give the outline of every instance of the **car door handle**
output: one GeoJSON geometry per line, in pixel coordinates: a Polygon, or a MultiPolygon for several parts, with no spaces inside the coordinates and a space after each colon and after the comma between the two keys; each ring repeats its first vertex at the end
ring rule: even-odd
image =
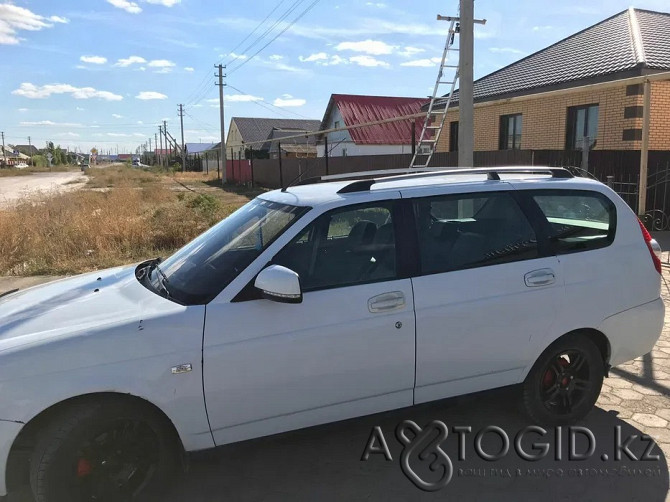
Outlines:
{"type": "Polygon", "coordinates": [[[528,287],[535,287],[549,285],[554,283],[556,278],[554,273],[552,269],[541,269],[530,272],[524,275],[525,283],[528,287]]]}
{"type": "Polygon", "coordinates": [[[390,292],[378,295],[373,297],[368,300],[368,307],[370,312],[373,313],[387,312],[399,309],[405,307],[405,297],[403,293],[399,291],[394,292],[390,292]]]}

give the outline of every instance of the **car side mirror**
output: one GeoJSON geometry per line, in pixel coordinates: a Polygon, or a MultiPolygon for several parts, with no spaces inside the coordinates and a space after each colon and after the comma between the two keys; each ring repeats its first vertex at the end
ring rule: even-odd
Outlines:
{"type": "Polygon", "coordinates": [[[299,277],[298,273],[285,267],[278,265],[271,265],[260,272],[256,278],[254,286],[261,291],[264,298],[273,301],[284,303],[302,303],[302,294],[299,277]]]}

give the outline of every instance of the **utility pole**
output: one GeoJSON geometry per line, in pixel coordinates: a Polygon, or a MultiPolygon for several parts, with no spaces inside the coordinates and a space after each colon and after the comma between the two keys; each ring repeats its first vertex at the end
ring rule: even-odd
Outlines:
{"type": "Polygon", "coordinates": [[[460,0],[460,6],[459,61],[459,100],[458,167],[474,167],[473,151],[474,147],[474,130],[473,83],[474,21],[474,0],[460,0]]]}
{"type": "Polygon", "coordinates": [[[160,149],[161,155],[159,161],[160,159],[160,165],[163,165],[164,154],[163,149],[163,139],[162,126],[160,125],[158,126],[159,130],[158,134],[160,139],[160,149]]]}
{"type": "MultiPolygon", "coordinates": [[[[165,119],[163,122],[163,132],[165,139],[165,143],[166,151],[169,151],[170,147],[168,147],[167,130],[167,125],[165,119]]],[[[165,159],[166,165],[167,167],[169,163],[169,154],[167,154],[165,159]]]]}
{"type": "Polygon", "coordinates": [[[224,77],[223,72],[224,65],[218,64],[218,81],[217,85],[219,86],[220,110],[220,132],[221,136],[220,141],[220,154],[222,161],[222,184],[226,184],[226,157],[225,136],[224,123],[225,125],[224,112],[224,94],[223,89],[224,85],[223,80],[224,77]]]}
{"type": "Polygon", "coordinates": [[[3,167],[7,167],[7,161],[6,156],[5,143],[4,132],[2,132],[2,139],[3,157],[3,167]]]}
{"type": "MultiPolygon", "coordinates": [[[[154,133],[154,146],[155,150],[158,150],[158,142],[157,135],[158,134],[154,133]]],[[[155,153],[154,158],[154,162],[157,164],[159,164],[158,160],[160,153],[158,154],[155,153]]]]}
{"type": "Polygon", "coordinates": [[[32,158],[32,151],[31,138],[32,137],[28,136],[29,150],[30,159],[30,163],[31,167],[33,165],[32,158]]]}
{"type": "Polygon", "coordinates": [[[179,104],[179,112],[181,128],[181,145],[182,167],[182,172],[185,172],[186,164],[185,146],[184,141],[183,115],[184,114],[183,109],[183,104],[179,104]]]}

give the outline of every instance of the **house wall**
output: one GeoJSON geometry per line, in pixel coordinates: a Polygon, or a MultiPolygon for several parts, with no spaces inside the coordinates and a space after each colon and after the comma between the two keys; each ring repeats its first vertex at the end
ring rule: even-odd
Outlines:
{"type": "MultiPolygon", "coordinates": [[[[595,88],[582,92],[533,96],[523,100],[475,104],[474,116],[475,128],[474,148],[478,151],[497,150],[499,146],[500,116],[521,113],[523,122],[521,144],[521,149],[540,149],[558,150],[565,149],[567,112],[568,107],[591,104],[599,104],[598,133],[595,149],[608,150],[633,150],[641,148],[641,141],[637,139],[624,139],[624,130],[639,129],[641,134],[642,117],[625,118],[626,107],[643,106],[642,85],[638,90],[639,94],[627,95],[627,85],[603,88],[595,88]]],[[[652,150],[670,150],[670,81],[652,82],[650,142],[649,147],[652,150]]],[[[458,119],[458,109],[449,112],[437,146],[437,151],[449,151],[449,123],[458,119]]]]}
{"type": "MultiPolygon", "coordinates": [[[[346,149],[346,156],[379,155],[411,153],[411,144],[405,145],[363,145],[354,143],[348,131],[340,131],[326,134],[328,141],[329,157],[340,157],[345,156],[344,152],[346,149]]],[[[336,127],[334,122],[339,122],[339,127],[343,127],[345,123],[338,108],[335,106],[324,129],[331,129],[336,127]]],[[[321,140],[317,147],[317,157],[325,157],[325,148],[321,140]]]]}
{"type": "MultiPolygon", "coordinates": [[[[242,137],[236,124],[233,120],[231,120],[226,141],[226,146],[229,152],[230,148],[234,148],[238,147],[242,145],[242,137]]],[[[254,145],[254,147],[258,147],[261,145],[254,145]]]]}

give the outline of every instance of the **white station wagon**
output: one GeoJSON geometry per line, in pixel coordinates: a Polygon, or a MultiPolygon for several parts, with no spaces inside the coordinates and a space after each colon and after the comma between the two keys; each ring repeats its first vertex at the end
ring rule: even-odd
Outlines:
{"type": "Polygon", "coordinates": [[[628,206],[607,186],[552,167],[417,171],[372,172],[269,192],[255,199],[168,258],[84,275],[4,295],[0,306],[0,495],[6,495],[15,479],[29,479],[36,501],[142,500],[174,472],[182,453],[517,383],[529,416],[535,423],[569,423],[584,417],[593,407],[609,368],[650,351],[661,333],[664,315],[658,247],[628,206]]]}

